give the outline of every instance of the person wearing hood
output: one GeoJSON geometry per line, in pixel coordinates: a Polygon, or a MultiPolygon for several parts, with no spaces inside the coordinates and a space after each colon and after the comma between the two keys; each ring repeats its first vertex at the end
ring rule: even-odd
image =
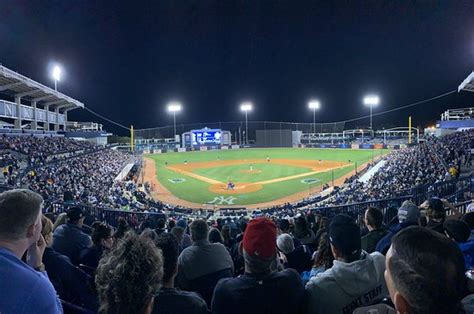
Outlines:
{"type": "Polygon", "coordinates": [[[306,288],[308,298],[307,313],[352,313],[356,308],[373,303],[374,301],[388,293],[384,278],[385,264],[385,257],[377,252],[370,254],[361,249],[360,229],[350,216],[340,214],[335,216],[329,226],[329,236],[331,249],[334,259],[333,267],[313,278],[307,283],[306,288]]]}
{"type": "Polygon", "coordinates": [[[400,223],[394,225],[389,228],[389,233],[379,240],[376,247],[376,251],[381,253],[385,255],[387,252],[391,244],[391,240],[397,233],[405,228],[410,226],[419,224],[420,212],[419,208],[415,204],[410,201],[405,201],[402,205],[398,210],[398,222],[400,223]]]}
{"type": "Polygon", "coordinates": [[[447,219],[444,223],[444,228],[446,236],[451,239],[458,245],[460,249],[463,254],[465,265],[466,270],[474,269],[474,241],[470,240],[469,239],[471,232],[468,225],[465,221],[454,219],[447,219]]]}

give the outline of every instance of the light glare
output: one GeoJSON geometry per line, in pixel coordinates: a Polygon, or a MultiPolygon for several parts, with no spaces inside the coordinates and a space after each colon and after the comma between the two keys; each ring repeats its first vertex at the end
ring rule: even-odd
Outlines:
{"type": "Polygon", "coordinates": [[[320,102],[316,100],[312,100],[308,102],[308,106],[310,109],[314,109],[315,110],[320,108],[320,102]]]}
{"type": "Polygon", "coordinates": [[[253,106],[251,102],[246,102],[242,103],[240,107],[241,111],[247,112],[252,110],[253,106]]]}
{"type": "Polygon", "coordinates": [[[55,81],[60,81],[61,75],[61,67],[59,65],[55,65],[52,71],[52,76],[55,81]]]}
{"type": "Polygon", "coordinates": [[[363,101],[364,105],[371,106],[375,106],[379,104],[380,102],[379,96],[375,95],[368,95],[364,97],[363,101]]]}
{"type": "Polygon", "coordinates": [[[182,107],[181,103],[177,102],[172,102],[170,103],[169,103],[167,108],[168,112],[177,112],[181,111],[182,107]]]}

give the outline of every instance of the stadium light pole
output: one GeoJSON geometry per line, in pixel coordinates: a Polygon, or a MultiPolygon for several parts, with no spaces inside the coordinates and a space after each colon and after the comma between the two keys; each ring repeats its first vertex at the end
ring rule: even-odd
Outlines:
{"type": "Polygon", "coordinates": [[[378,95],[368,95],[363,98],[363,103],[370,108],[370,127],[371,131],[373,129],[372,118],[372,113],[373,107],[378,106],[380,102],[380,99],[378,95]]]}
{"type": "Polygon", "coordinates": [[[308,102],[308,105],[309,109],[313,110],[313,125],[314,133],[316,133],[315,115],[316,109],[317,111],[320,107],[320,102],[316,100],[312,100],[308,102]]]}
{"type": "Polygon", "coordinates": [[[181,111],[182,107],[181,103],[177,102],[170,102],[167,107],[167,110],[168,112],[173,114],[174,130],[174,138],[176,138],[176,113],[181,111]]]}
{"type": "Polygon", "coordinates": [[[55,92],[56,90],[57,92],[57,82],[59,82],[61,77],[61,73],[62,71],[60,66],[59,65],[55,65],[52,70],[52,72],[51,74],[54,81],[55,92]]]}
{"type": "Polygon", "coordinates": [[[240,107],[241,111],[243,111],[245,114],[245,121],[246,131],[245,140],[247,145],[249,144],[248,139],[248,112],[252,110],[253,108],[253,104],[250,102],[243,102],[240,107]]]}

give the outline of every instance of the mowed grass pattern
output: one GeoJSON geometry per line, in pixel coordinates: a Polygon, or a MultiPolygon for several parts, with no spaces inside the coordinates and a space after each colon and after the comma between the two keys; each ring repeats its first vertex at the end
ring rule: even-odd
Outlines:
{"type": "Polygon", "coordinates": [[[248,182],[250,183],[290,176],[305,173],[312,171],[311,169],[303,167],[299,167],[267,163],[260,163],[250,164],[251,163],[239,165],[196,169],[193,172],[209,178],[224,182],[231,180],[235,182],[248,182]],[[250,165],[254,171],[261,171],[257,173],[246,173],[245,171],[250,170],[250,165]]]}
{"type": "MultiPolygon", "coordinates": [[[[170,170],[165,167],[165,161],[168,165],[206,161],[229,160],[260,159],[271,158],[303,160],[327,160],[351,162],[350,166],[334,170],[334,180],[354,170],[355,163],[360,165],[383,153],[387,153],[387,150],[322,149],[276,148],[271,149],[250,149],[206,151],[179,153],[170,153],[147,155],[155,161],[158,180],[173,194],[177,197],[194,203],[203,204],[213,201],[218,196],[228,197],[230,195],[221,195],[208,191],[209,184],[199,180],[170,170]],[[180,183],[172,183],[170,180],[175,178],[183,178],[187,181],[180,183]]],[[[248,205],[271,201],[293,194],[304,191],[315,193],[325,182],[331,182],[333,175],[332,170],[299,178],[271,184],[267,184],[260,190],[252,193],[233,195],[232,205],[248,205]],[[318,183],[309,185],[301,182],[304,178],[314,178],[320,180],[318,183]]],[[[240,166],[215,167],[204,169],[194,169],[196,173],[221,181],[225,182],[229,176],[240,169],[240,166]]],[[[269,165],[269,171],[274,173],[269,175],[263,170],[264,175],[274,178],[290,176],[287,174],[296,171],[309,172],[309,170],[302,167],[294,167],[283,165],[269,165]],[[272,166],[281,167],[279,171],[272,166]]],[[[234,182],[257,182],[262,180],[256,178],[257,174],[242,174],[237,177],[231,177],[234,182]]],[[[257,169],[266,164],[255,164],[253,169],[257,169]]],[[[240,165],[245,169],[249,169],[249,165],[240,165]]]]}

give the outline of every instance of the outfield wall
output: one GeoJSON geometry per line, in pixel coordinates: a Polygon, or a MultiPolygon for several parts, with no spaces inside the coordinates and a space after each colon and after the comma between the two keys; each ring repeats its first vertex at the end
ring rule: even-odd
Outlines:
{"type": "MultiPolygon", "coordinates": [[[[258,147],[246,147],[238,145],[214,146],[205,146],[201,147],[185,148],[165,149],[155,148],[151,146],[141,146],[137,145],[135,150],[141,151],[145,154],[163,153],[170,152],[185,152],[196,151],[219,150],[225,150],[251,148],[260,148],[258,147]]],[[[372,149],[376,150],[385,149],[391,149],[395,150],[402,149],[407,147],[407,145],[396,145],[374,144],[318,144],[313,146],[300,145],[293,148],[317,148],[340,149],[372,149]]],[[[271,146],[277,148],[279,147],[271,146]]]]}

